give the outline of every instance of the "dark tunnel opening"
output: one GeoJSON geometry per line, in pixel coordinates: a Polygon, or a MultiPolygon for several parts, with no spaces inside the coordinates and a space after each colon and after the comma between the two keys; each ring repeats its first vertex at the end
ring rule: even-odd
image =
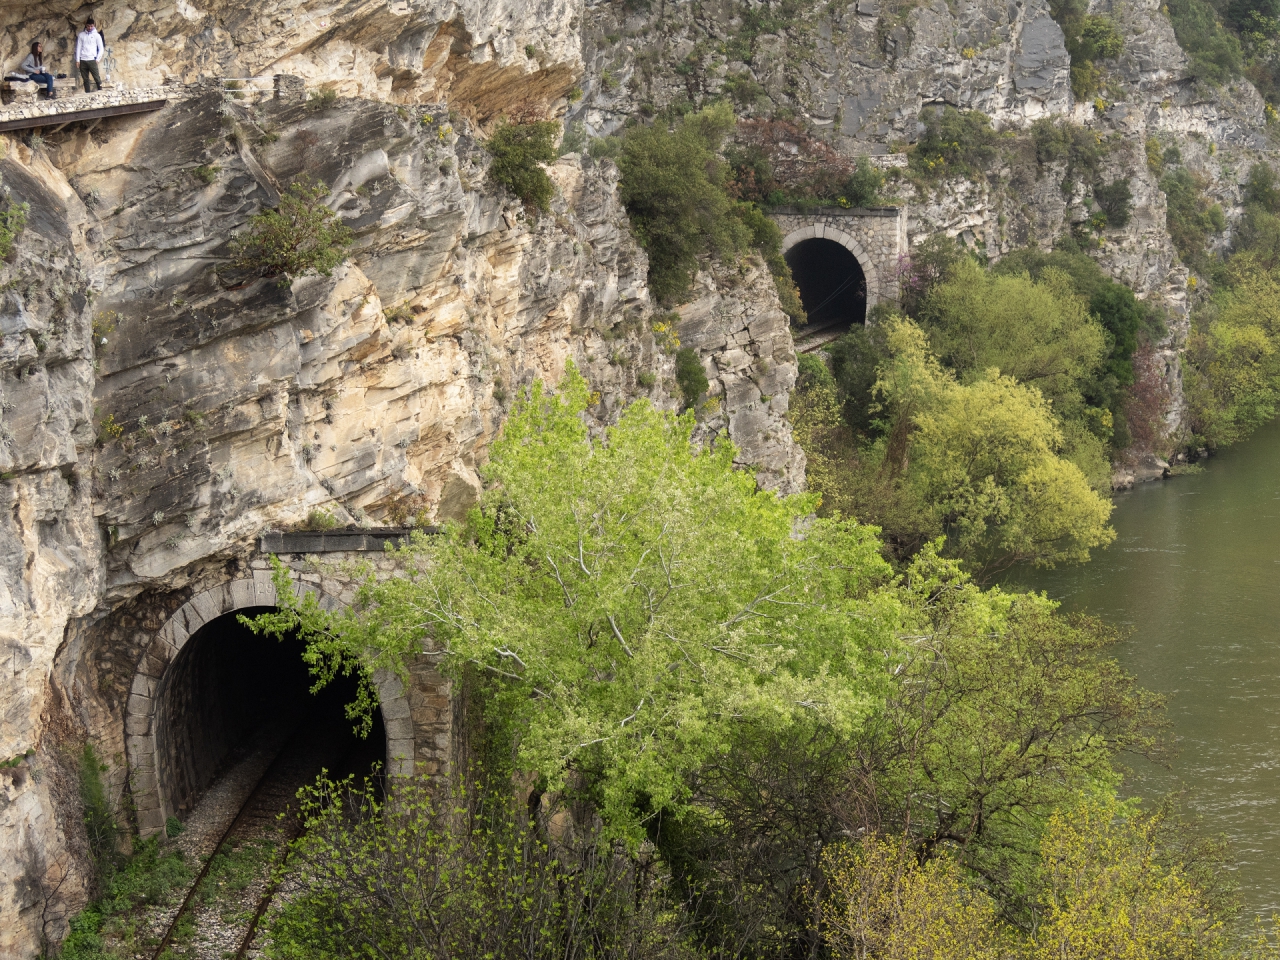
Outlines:
{"type": "Polygon", "coordinates": [[[846,330],[857,324],[865,324],[866,314],[867,286],[863,271],[856,257],[840,243],[824,238],[811,238],[797,243],[786,252],[785,257],[797,287],[809,321],[805,332],[846,330]]]}
{"type": "Polygon", "coordinates": [[[385,764],[385,733],[380,711],[375,711],[373,726],[367,738],[358,738],[344,708],[357,697],[357,678],[337,677],[314,696],[310,691],[313,680],[302,658],[303,643],[292,635],[282,640],[256,635],[237,618],[265,612],[270,608],[249,608],[210,621],[189,638],[166,673],[156,704],[156,746],[160,786],[171,808],[181,819],[220,776],[255,750],[282,751],[305,749],[333,776],[367,775],[373,763],[385,764]],[[299,746],[300,735],[308,742],[299,746]]]}

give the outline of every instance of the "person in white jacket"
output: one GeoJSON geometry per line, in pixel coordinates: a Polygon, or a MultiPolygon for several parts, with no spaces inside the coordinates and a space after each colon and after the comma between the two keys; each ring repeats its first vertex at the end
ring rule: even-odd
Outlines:
{"type": "Polygon", "coordinates": [[[83,29],[77,36],[75,51],[76,64],[82,80],[82,85],[85,92],[90,92],[90,76],[96,82],[98,91],[103,88],[99,68],[99,63],[104,51],[101,35],[96,31],[94,19],[88,18],[83,29]]]}
{"type": "Polygon", "coordinates": [[[42,46],[40,42],[36,41],[31,44],[30,52],[20,66],[20,72],[26,75],[30,81],[34,81],[45,85],[47,98],[53,100],[56,96],[54,86],[54,77],[46,71],[43,65],[42,46]]]}

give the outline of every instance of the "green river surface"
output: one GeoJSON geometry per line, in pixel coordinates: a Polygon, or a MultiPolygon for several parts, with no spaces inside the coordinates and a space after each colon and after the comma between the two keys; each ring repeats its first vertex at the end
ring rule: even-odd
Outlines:
{"type": "Polygon", "coordinates": [[[1065,610],[1086,610],[1133,632],[1118,650],[1118,659],[1144,686],[1166,696],[1176,751],[1168,769],[1140,763],[1126,789],[1152,799],[1182,789],[1185,809],[1200,815],[1206,832],[1226,835],[1231,842],[1245,915],[1280,913],[1280,425],[1279,421],[1259,431],[1251,439],[1203,463],[1203,472],[1143,485],[1116,496],[1112,520],[1118,539],[1085,565],[1023,575],[1016,579],[1061,601],[1065,610]]]}

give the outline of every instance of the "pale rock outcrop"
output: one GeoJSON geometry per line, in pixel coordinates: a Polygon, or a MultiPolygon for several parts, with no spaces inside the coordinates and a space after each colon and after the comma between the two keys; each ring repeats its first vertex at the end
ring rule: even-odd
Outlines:
{"type": "MultiPolygon", "coordinates": [[[[56,940],[83,892],[84,865],[75,809],[43,785],[67,780],[74,765],[66,751],[86,736],[98,746],[111,796],[128,798],[124,703],[147,641],[175,606],[244,566],[263,530],[296,528],[317,508],[351,524],[459,518],[478,496],[486,450],[516,396],[536,378],[555,383],[572,358],[600,394],[589,414],[601,428],[637,395],[669,410],[677,406],[672,343],[656,341],[646,280],[647,260],[629,233],[612,163],[568,154],[549,169],[558,190],[549,213],[536,216],[486,178],[489,159],[470,121],[443,103],[412,107],[364,99],[305,102],[294,96],[260,99],[208,82],[174,90],[168,107],[94,132],[76,130],[31,150],[15,142],[1,168],[14,201],[30,204],[30,222],[4,275],[0,496],[9,504],[0,531],[0,559],[6,564],[1,627],[8,659],[1,757],[38,752],[9,772],[0,817],[0,846],[32,853],[0,864],[0,954],[29,955],[44,936],[56,940]],[[332,273],[283,283],[235,267],[229,241],[304,174],[330,187],[327,202],[357,237],[350,258],[332,273]]],[[[719,410],[703,417],[699,439],[729,438],[764,485],[790,492],[803,484],[803,463],[785,419],[786,397],[796,373],[789,332],[766,269],[750,258],[735,271],[705,275],[681,325],[713,371],[719,410]]]]}

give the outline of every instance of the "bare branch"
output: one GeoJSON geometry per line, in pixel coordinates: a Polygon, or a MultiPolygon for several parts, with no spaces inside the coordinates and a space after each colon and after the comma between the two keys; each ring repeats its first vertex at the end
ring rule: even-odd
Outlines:
{"type": "Polygon", "coordinates": [[[628,646],[614,620],[611,614],[606,616],[615,636],[629,658],[634,659],[634,655],[628,646]]]}

